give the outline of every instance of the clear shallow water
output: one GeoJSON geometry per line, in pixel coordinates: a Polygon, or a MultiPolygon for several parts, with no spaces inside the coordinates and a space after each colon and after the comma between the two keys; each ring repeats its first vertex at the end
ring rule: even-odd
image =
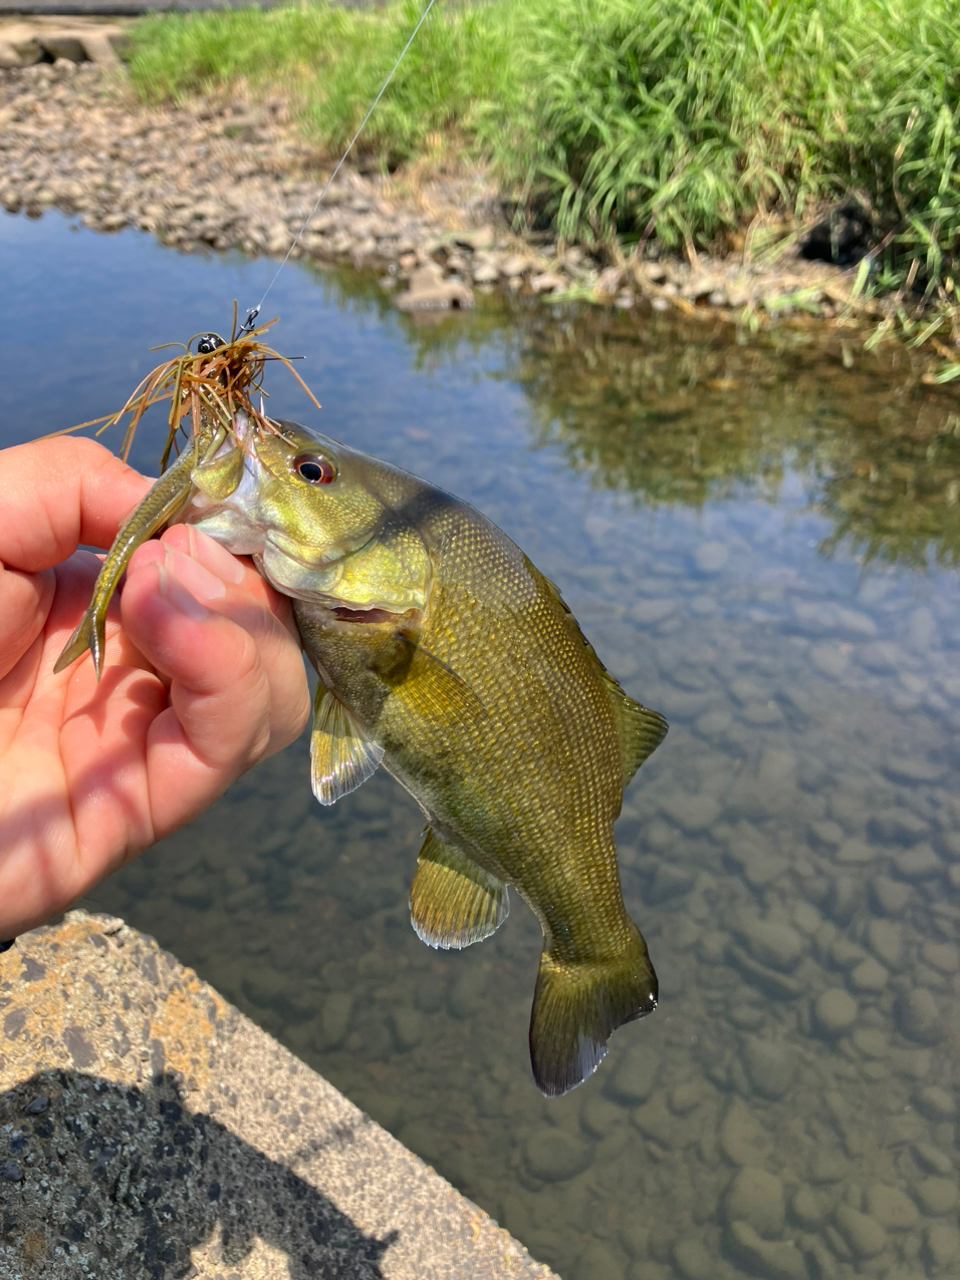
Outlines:
{"type": "MultiPolygon", "coordinates": [[[[101,887],[88,903],[148,930],[498,1218],[568,1280],[876,1276],[896,1280],[954,1276],[960,1263],[956,1158],[960,888],[960,606],[956,580],[958,444],[953,400],[912,384],[909,372],[798,333],[738,346],[730,330],[647,318],[490,307],[419,329],[390,311],[374,287],[289,269],[270,298],[278,346],[310,357],[300,368],[324,404],[321,429],[426,476],[481,506],[557,581],[604,660],[630,693],[667,715],[672,732],[629,789],[618,833],[626,904],[646,934],[662,985],[657,1014],[614,1035],[609,1058],[589,1083],[557,1103],[541,1099],[530,1080],[525,1038],[540,941],[534,920],[519,904],[496,937],[461,954],[430,952],[410,930],[405,902],[423,826],[417,806],[384,775],[325,813],[309,797],[305,741],[254,771],[203,819],[101,887]]],[[[268,278],[267,265],[175,256],[136,234],[100,239],[50,217],[38,223],[0,219],[0,274],[17,309],[4,346],[4,444],[113,409],[155,360],[147,346],[227,323],[232,297],[250,306],[268,278]]],[[[278,375],[273,409],[319,421],[290,383],[278,375]]],[[[135,459],[149,471],[156,457],[143,439],[135,459]]]]}

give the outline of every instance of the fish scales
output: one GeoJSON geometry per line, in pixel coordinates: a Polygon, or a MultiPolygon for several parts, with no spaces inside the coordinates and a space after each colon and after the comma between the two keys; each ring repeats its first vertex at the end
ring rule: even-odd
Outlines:
{"type": "Polygon", "coordinates": [[[192,474],[193,491],[179,518],[194,523],[237,554],[250,554],[274,587],[290,595],[305,651],[320,675],[311,748],[313,790],[327,805],[360,784],[382,763],[417,800],[429,821],[409,899],[416,932],[434,947],[461,947],[490,935],[508,915],[507,885],[513,885],[539,918],[545,941],[531,1014],[530,1047],[535,1080],[552,1097],[574,1087],[600,1063],[613,1029],[656,1008],[657,982],[643,938],[623,905],[613,832],[625,784],[667,731],[662,717],[630,700],[602,665],[558,592],[506,535],[471,506],[418,478],[293,423],[277,423],[266,433],[239,415],[225,455],[200,462],[192,474]]]}

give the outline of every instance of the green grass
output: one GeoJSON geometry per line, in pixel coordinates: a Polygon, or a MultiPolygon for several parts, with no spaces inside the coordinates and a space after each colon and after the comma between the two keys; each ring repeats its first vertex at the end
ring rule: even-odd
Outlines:
{"type": "MultiPolygon", "coordinates": [[[[318,4],[265,11],[253,9],[150,18],[134,26],[130,72],[137,91],[147,101],[179,100],[198,92],[244,83],[255,92],[284,95],[291,100],[308,135],[330,154],[339,153],[353,136],[423,11],[424,5],[407,0],[380,11],[366,12],[318,4]]],[[[440,0],[401,65],[361,138],[359,150],[391,167],[436,146],[436,138],[452,134],[460,144],[472,141],[480,116],[509,99],[512,23],[499,6],[458,10],[453,17],[442,13],[440,0]]]]}
{"type": "MultiPolygon", "coordinates": [[[[758,218],[801,220],[824,201],[852,195],[870,211],[876,231],[878,280],[889,288],[909,281],[950,295],[960,235],[960,0],[524,0],[495,0],[474,8],[444,8],[440,0],[367,129],[362,146],[389,166],[436,148],[438,137],[490,160],[523,216],[553,225],[565,237],[589,241],[658,242],[688,251],[734,241],[758,218]]],[[[422,6],[405,3],[368,13],[311,5],[263,13],[255,10],[149,19],[136,27],[131,75],[142,96],[156,101],[243,80],[256,92],[285,92],[296,102],[307,133],[332,154],[348,142],[419,15],[422,6]]]]}

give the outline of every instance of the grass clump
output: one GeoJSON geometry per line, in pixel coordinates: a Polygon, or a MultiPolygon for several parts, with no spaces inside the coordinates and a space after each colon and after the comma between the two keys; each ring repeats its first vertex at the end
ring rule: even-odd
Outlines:
{"type": "MultiPolygon", "coordinates": [[[[340,152],[354,135],[425,7],[414,0],[404,0],[380,11],[358,11],[320,3],[263,11],[251,9],[153,17],[135,25],[129,70],[135,87],[145,101],[179,100],[199,92],[245,84],[255,92],[280,93],[291,101],[307,134],[331,154],[340,152]]],[[[363,134],[358,150],[390,167],[436,147],[439,140],[469,146],[475,136],[475,123],[493,101],[502,106],[510,100],[509,68],[512,24],[498,6],[459,10],[452,16],[442,14],[439,3],[420,31],[363,134]]]]}
{"type": "MultiPolygon", "coordinates": [[[[734,242],[758,217],[798,222],[828,201],[853,200],[870,216],[879,282],[950,295],[960,237],[960,0],[720,0],[494,0],[476,7],[435,8],[369,125],[361,146],[389,165],[435,148],[437,137],[491,159],[527,221],[548,222],[569,239],[663,244],[688,251],[734,242]]],[[[403,2],[373,13],[317,5],[264,12],[249,10],[150,19],[137,27],[131,73],[142,94],[155,100],[240,81],[285,92],[298,102],[305,129],[332,153],[348,142],[423,9],[403,2]]]]}
{"type": "Polygon", "coordinates": [[[916,257],[924,277],[939,280],[960,238],[960,2],[952,0],[932,6],[924,0],[643,0],[570,0],[555,6],[530,0],[526,21],[540,37],[521,35],[517,55],[521,82],[529,87],[529,127],[515,132],[504,163],[528,153],[524,181],[565,235],[656,237],[670,245],[705,246],[748,225],[758,214],[773,210],[800,218],[822,201],[851,196],[868,211],[879,240],[887,236],[899,268],[916,257]]]}

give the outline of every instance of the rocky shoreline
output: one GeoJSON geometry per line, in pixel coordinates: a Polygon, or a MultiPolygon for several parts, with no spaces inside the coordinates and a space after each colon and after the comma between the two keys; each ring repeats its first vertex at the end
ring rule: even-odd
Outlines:
{"type": "MultiPolygon", "coordinates": [[[[104,233],[135,226],[183,252],[214,248],[282,259],[316,200],[332,166],[299,135],[286,102],[211,97],[157,111],[138,103],[120,69],[59,56],[55,61],[0,69],[0,206],[34,218],[53,207],[104,233]]],[[[768,270],[736,260],[657,261],[631,256],[613,265],[547,236],[524,240],[510,233],[492,180],[482,171],[420,180],[414,173],[389,177],[345,165],[290,256],[320,263],[344,263],[377,271],[402,310],[470,308],[475,290],[508,289],[560,299],[581,299],[626,309],[643,302],[656,309],[761,320],[765,317],[870,315],[870,308],[855,304],[854,271],[793,257],[768,270]]]]}

